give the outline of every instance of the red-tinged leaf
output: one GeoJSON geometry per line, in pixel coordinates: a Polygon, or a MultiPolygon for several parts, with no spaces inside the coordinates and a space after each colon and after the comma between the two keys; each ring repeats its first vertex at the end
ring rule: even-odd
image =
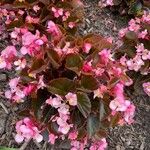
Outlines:
{"type": "Polygon", "coordinates": [[[78,92],[77,95],[77,99],[78,103],[77,106],[80,111],[85,118],[87,118],[91,111],[91,103],[89,97],[87,96],[88,95],[82,92],[78,92]]]}
{"type": "Polygon", "coordinates": [[[91,75],[82,75],[81,82],[81,86],[86,89],[90,90],[94,90],[98,89],[99,85],[98,80],[91,75]]]}
{"type": "Polygon", "coordinates": [[[78,134],[77,139],[79,140],[83,140],[83,139],[87,134],[87,132],[85,126],[82,127],[78,129],[78,134]]]}
{"type": "Polygon", "coordinates": [[[74,85],[75,86],[73,81],[66,78],[59,78],[52,80],[49,84],[48,90],[50,90],[48,91],[54,94],[65,95],[70,91],[74,89],[74,85]]]}
{"type": "Polygon", "coordinates": [[[115,77],[111,79],[108,84],[109,88],[113,88],[119,81],[119,79],[115,77]]]}
{"type": "Polygon", "coordinates": [[[49,5],[50,1],[49,3],[49,0],[38,0],[41,2],[45,5],[47,5],[45,6],[49,5]]]}
{"type": "Polygon", "coordinates": [[[40,89],[36,92],[38,93],[34,93],[35,95],[34,96],[32,95],[31,103],[31,107],[33,112],[35,116],[38,120],[41,120],[42,114],[42,113],[41,109],[40,109],[44,102],[48,99],[50,95],[46,88],[44,89],[40,89]]]}
{"type": "Polygon", "coordinates": [[[95,34],[91,34],[87,35],[84,39],[85,44],[86,42],[89,43],[91,43],[93,47],[94,47],[99,51],[105,48],[111,48],[112,46],[113,45],[109,42],[103,37],[99,35],[95,34]]]}
{"type": "Polygon", "coordinates": [[[13,8],[19,9],[23,9],[21,8],[26,9],[30,7],[30,6],[26,1],[22,2],[20,2],[17,0],[13,3],[13,8]]]}
{"type": "Polygon", "coordinates": [[[115,127],[118,123],[121,118],[121,114],[118,112],[113,116],[111,116],[110,127],[115,127]]]}
{"type": "Polygon", "coordinates": [[[31,68],[29,72],[32,73],[38,73],[43,71],[46,67],[46,65],[43,59],[35,59],[32,64],[31,68]]]}
{"type": "Polygon", "coordinates": [[[19,19],[11,22],[11,23],[7,25],[7,29],[12,29],[16,27],[20,28],[20,27],[24,25],[24,22],[22,18],[19,18],[19,19]]]}
{"type": "Polygon", "coordinates": [[[113,4],[117,6],[121,4],[122,0],[113,0],[113,4]]]}
{"type": "Polygon", "coordinates": [[[93,138],[96,140],[100,140],[105,137],[107,136],[108,132],[106,130],[102,129],[100,129],[100,130],[96,132],[93,138]]]}
{"type": "Polygon", "coordinates": [[[52,64],[54,68],[59,68],[60,66],[60,58],[56,51],[52,49],[47,49],[47,53],[50,60],[51,65],[52,64]]]}
{"type": "Polygon", "coordinates": [[[69,54],[69,56],[68,54],[66,58],[66,62],[65,66],[66,68],[71,70],[77,73],[78,75],[81,70],[83,65],[83,60],[80,56],[79,54],[69,54]]]}

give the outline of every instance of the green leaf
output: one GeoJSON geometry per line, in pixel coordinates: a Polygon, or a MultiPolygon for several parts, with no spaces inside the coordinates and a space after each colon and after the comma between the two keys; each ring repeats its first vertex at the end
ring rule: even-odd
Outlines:
{"type": "Polygon", "coordinates": [[[125,37],[129,40],[131,40],[136,41],[137,39],[137,35],[134,31],[130,31],[126,33],[125,37]]]}
{"type": "Polygon", "coordinates": [[[106,112],[104,104],[102,100],[100,100],[99,114],[99,119],[100,121],[104,119],[104,117],[106,114],[106,112]]]}
{"type": "Polygon", "coordinates": [[[87,118],[91,111],[91,103],[89,97],[87,96],[88,95],[82,92],[78,92],[77,95],[78,104],[77,105],[78,108],[84,117],[87,118]]]}
{"type": "Polygon", "coordinates": [[[89,138],[93,137],[98,130],[99,128],[99,119],[96,115],[92,114],[88,117],[87,122],[87,131],[89,138]]]}
{"type": "Polygon", "coordinates": [[[74,86],[75,86],[73,81],[66,78],[59,78],[52,80],[50,83],[48,88],[49,92],[54,93],[52,94],[66,95],[69,91],[73,90],[74,86]]]}
{"type": "Polygon", "coordinates": [[[79,54],[69,54],[68,56],[67,54],[66,62],[66,66],[65,64],[66,68],[67,68],[77,73],[77,75],[80,71],[83,65],[83,61],[79,54]]]}
{"type": "Polygon", "coordinates": [[[131,2],[130,7],[128,13],[131,14],[140,14],[140,13],[142,9],[142,4],[140,0],[135,0],[137,1],[131,2]]]}
{"type": "Polygon", "coordinates": [[[99,85],[97,80],[95,80],[97,79],[90,75],[83,75],[81,79],[81,86],[86,89],[90,90],[94,90],[98,89],[99,85]]]}
{"type": "Polygon", "coordinates": [[[0,150],[17,150],[19,149],[13,148],[1,147],[0,146],[0,150]]]}

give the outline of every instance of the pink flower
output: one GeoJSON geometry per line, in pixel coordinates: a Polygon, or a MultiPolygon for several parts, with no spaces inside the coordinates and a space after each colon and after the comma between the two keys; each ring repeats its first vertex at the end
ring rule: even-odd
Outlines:
{"type": "Polygon", "coordinates": [[[34,11],[37,12],[38,12],[39,9],[40,11],[40,7],[38,5],[34,5],[33,8],[34,11]]]}
{"type": "Polygon", "coordinates": [[[52,7],[52,12],[53,12],[55,17],[57,18],[61,16],[63,16],[63,9],[61,8],[56,8],[52,7]]]}
{"type": "Polygon", "coordinates": [[[64,103],[60,105],[58,109],[58,111],[61,115],[62,114],[66,115],[70,113],[69,110],[69,106],[64,103]]]}
{"type": "Polygon", "coordinates": [[[73,28],[77,25],[76,24],[75,22],[69,22],[68,27],[72,29],[73,28]]]}
{"type": "Polygon", "coordinates": [[[130,104],[124,113],[124,120],[129,124],[133,123],[134,120],[133,119],[135,112],[135,106],[132,104],[130,104]]]}
{"type": "Polygon", "coordinates": [[[149,96],[150,96],[150,82],[145,82],[147,83],[143,83],[144,92],[149,96]]]}
{"type": "Polygon", "coordinates": [[[78,132],[77,131],[73,131],[69,133],[68,138],[68,139],[73,140],[75,140],[77,138],[78,134],[78,132]]]}
{"type": "Polygon", "coordinates": [[[49,21],[48,24],[48,32],[52,33],[55,37],[56,36],[60,35],[60,33],[59,29],[56,24],[52,21],[49,21]]]}
{"type": "Polygon", "coordinates": [[[19,66],[15,68],[17,69],[15,70],[20,70],[25,68],[26,64],[26,59],[20,59],[14,62],[15,67],[16,66],[19,66]]]}
{"type": "Polygon", "coordinates": [[[99,53],[101,64],[102,62],[105,66],[111,58],[111,55],[110,50],[105,49],[99,52],[99,53]]]}
{"type": "Polygon", "coordinates": [[[119,111],[123,112],[127,110],[128,106],[130,105],[130,101],[126,100],[123,102],[119,101],[118,99],[115,99],[111,101],[109,105],[110,109],[113,111],[119,111]]]}
{"type": "Polygon", "coordinates": [[[32,23],[36,24],[39,23],[39,18],[36,18],[29,16],[26,17],[26,22],[28,23],[32,23]]]}
{"type": "Polygon", "coordinates": [[[72,126],[73,125],[69,125],[67,122],[64,126],[59,126],[58,132],[59,131],[64,134],[67,134],[72,126]]]}
{"type": "Polygon", "coordinates": [[[50,97],[50,98],[46,100],[46,103],[50,105],[55,108],[59,108],[61,105],[61,101],[63,100],[59,97],[55,97],[55,98],[50,97]]]}
{"type": "Polygon", "coordinates": [[[93,69],[93,71],[96,75],[97,76],[102,76],[102,75],[105,71],[105,69],[98,67],[95,69],[93,69]]]}
{"type": "Polygon", "coordinates": [[[39,75],[39,79],[37,87],[39,89],[44,89],[42,88],[46,87],[46,85],[43,80],[44,76],[44,75],[40,76],[39,75]]]}
{"type": "Polygon", "coordinates": [[[140,29],[140,25],[136,23],[137,22],[133,19],[132,18],[129,22],[129,30],[131,31],[135,31],[136,32],[140,29]]]}
{"type": "Polygon", "coordinates": [[[94,91],[94,98],[99,97],[99,98],[103,98],[104,93],[107,92],[107,87],[105,85],[101,85],[98,89],[94,91]]]}
{"type": "Polygon", "coordinates": [[[140,38],[144,39],[148,33],[147,29],[145,29],[145,30],[141,32],[138,34],[138,38],[140,38]]]}
{"type": "Polygon", "coordinates": [[[12,90],[15,90],[19,82],[20,78],[19,76],[18,78],[14,78],[9,81],[9,85],[12,90]]]}
{"type": "Polygon", "coordinates": [[[67,100],[71,106],[76,106],[77,104],[77,98],[76,94],[70,93],[70,92],[65,96],[67,100]]]}
{"type": "Polygon", "coordinates": [[[28,140],[32,138],[36,140],[37,142],[41,142],[43,140],[43,136],[41,135],[39,130],[38,129],[34,124],[30,118],[25,118],[22,120],[17,122],[16,125],[16,131],[17,133],[15,137],[16,142],[20,143],[24,141],[22,140],[28,140]]]}
{"type": "Polygon", "coordinates": [[[104,138],[103,138],[100,140],[95,142],[91,145],[90,150],[105,150],[106,149],[108,144],[107,143],[106,139],[104,138]]]}
{"type": "Polygon", "coordinates": [[[25,33],[22,37],[22,43],[24,46],[28,46],[33,43],[36,39],[36,36],[31,33],[32,32],[29,32],[25,33]]]}
{"type": "Polygon", "coordinates": [[[23,89],[24,94],[27,96],[35,89],[35,85],[29,84],[31,85],[29,85],[23,89]]]}
{"type": "Polygon", "coordinates": [[[83,50],[84,52],[88,54],[90,51],[90,50],[92,47],[91,43],[84,43],[83,50]]]}
{"type": "Polygon", "coordinates": [[[119,32],[119,37],[122,37],[120,38],[124,37],[128,30],[129,29],[125,28],[123,30],[122,28],[119,32]]]}
{"type": "Polygon", "coordinates": [[[84,72],[91,72],[93,70],[92,65],[92,60],[88,62],[85,62],[82,69],[84,72]]]}
{"type": "Polygon", "coordinates": [[[20,50],[23,55],[26,55],[28,53],[28,49],[27,48],[23,46],[20,50]]]}
{"type": "Polygon", "coordinates": [[[11,69],[12,64],[17,55],[17,52],[15,47],[13,46],[8,46],[1,52],[0,63],[0,68],[4,68],[11,69]]]}
{"type": "Polygon", "coordinates": [[[0,56],[0,69],[6,68],[7,67],[7,63],[4,58],[0,56]]]}
{"type": "Polygon", "coordinates": [[[55,136],[55,135],[51,133],[50,135],[49,133],[49,141],[51,144],[55,144],[55,140],[59,137],[57,136],[55,136]]]}

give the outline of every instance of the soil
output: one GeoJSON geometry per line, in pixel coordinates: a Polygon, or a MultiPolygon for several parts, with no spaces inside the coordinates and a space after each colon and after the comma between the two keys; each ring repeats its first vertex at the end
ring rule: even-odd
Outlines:
{"type": "MultiPolygon", "coordinates": [[[[150,98],[144,95],[145,94],[140,94],[130,93],[131,98],[136,106],[135,123],[131,125],[122,127],[115,127],[114,129],[110,129],[109,134],[107,139],[108,143],[108,150],[150,150],[150,98]]],[[[97,6],[99,0],[84,0],[85,8],[85,19],[83,24],[79,30],[81,34],[93,33],[98,33],[106,37],[113,37],[114,41],[118,41],[118,30],[126,26],[129,19],[128,17],[124,16],[121,17],[119,14],[114,14],[108,9],[102,9],[97,6]]],[[[17,145],[14,140],[15,130],[15,126],[14,128],[15,122],[19,119],[16,113],[19,108],[17,106],[13,107],[4,97],[2,93],[7,87],[8,80],[15,74],[8,72],[0,71],[0,128],[0,146],[17,147],[21,147],[21,145],[17,145]]],[[[32,141],[31,141],[26,148],[26,150],[55,150],[59,148],[50,147],[45,144],[38,144],[32,141]]],[[[8,32],[0,33],[0,51],[9,43],[8,38],[8,32]]],[[[58,149],[66,149],[65,147],[58,149]]],[[[0,23],[1,26],[1,20],[0,23]]]]}

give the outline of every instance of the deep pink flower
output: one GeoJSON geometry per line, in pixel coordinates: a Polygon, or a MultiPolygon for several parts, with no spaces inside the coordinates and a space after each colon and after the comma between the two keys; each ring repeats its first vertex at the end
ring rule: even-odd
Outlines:
{"type": "Polygon", "coordinates": [[[55,144],[55,142],[58,137],[58,136],[55,135],[51,133],[50,135],[49,133],[49,141],[51,144],[55,144]]]}
{"type": "Polygon", "coordinates": [[[16,125],[16,131],[17,133],[15,137],[16,142],[20,143],[24,141],[22,140],[28,140],[32,138],[36,140],[37,142],[41,142],[43,140],[43,136],[41,135],[39,130],[38,129],[34,124],[30,118],[25,118],[22,120],[17,122],[16,125]]]}
{"type": "Polygon", "coordinates": [[[83,51],[88,54],[90,51],[90,50],[92,47],[91,43],[84,43],[83,47],[83,51]]]}

